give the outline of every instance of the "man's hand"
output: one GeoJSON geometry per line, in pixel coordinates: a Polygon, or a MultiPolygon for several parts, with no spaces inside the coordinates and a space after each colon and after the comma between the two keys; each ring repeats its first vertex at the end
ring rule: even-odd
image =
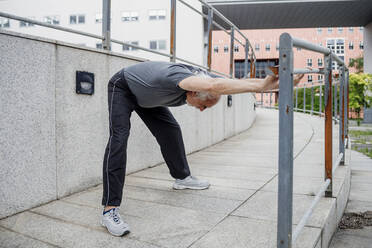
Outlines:
{"type": "MultiPolygon", "coordinates": [[[[278,76],[268,75],[264,80],[264,81],[262,84],[262,91],[266,91],[275,90],[279,88],[279,78],[278,76]]],[[[296,74],[293,79],[294,85],[294,87],[299,83],[304,76],[304,74],[296,74]]]]}

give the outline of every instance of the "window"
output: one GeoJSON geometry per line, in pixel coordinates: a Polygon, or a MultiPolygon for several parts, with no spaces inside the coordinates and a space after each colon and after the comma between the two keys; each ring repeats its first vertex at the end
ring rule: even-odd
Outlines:
{"type": "Polygon", "coordinates": [[[150,41],[150,49],[156,50],[157,48],[157,41],[150,41]]]}
{"type": "Polygon", "coordinates": [[[359,47],[362,51],[364,48],[364,46],[363,41],[360,41],[359,43],[359,47]]]}
{"type": "MultiPolygon", "coordinates": [[[[165,50],[166,48],[166,40],[152,40],[154,41],[150,41],[150,49],[157,50],[165,50]]],[[[138,42],[137,43],[138,45],[138,42]]]]}
{"type": "Polygon", "coordinates": [[[318,75],[318,81],[319,81],[323,79],[323,75],[318,75]]]}
{"type": "Polygon", "coordinates": [[[103,47],[102,43],[96,43],[96,48],[98,49],[102,49],[103,47]]]}
{"type": "Polygon", "coordinates": [[[60,23],[59,16],[45,16],[44,18],[44,22],[48,23],[49,24],[59,25],[60,23]]]}
{"type": "Polygon", "coordinates": [[[95,23],[102,23],[102,13],[96,13],[95,18],[95,23]]]}
{"type": "Polygon", "coordinates": [[[312,66],[312,59],[307,59],[307,66],[312,66]]]}
{"type": "Polygon", "coordinates": [[[317,33],[320,34],[322,33],[322,28],[317,28],[317,33]]]}
{"type": "Polygon", "coordinates": [[[338,27],[338,32],[341,33],[343,32],[343,27],[338,27]]]}
{"type": "Polygon", "coordinates": [[[122,12],[122,15],[121,20],[124,22],[134,21],[138,21],[139,19],[139,15],[137,11],[132,11],[128,12],[122,12]]]}
{"type": "Polygon", "coordinates": [[[318,58],[318,66],[323,66],[323,63],[322,58],[318,58]]]}
{"type": "Polygon", "coordinates": [[[10,26],[10,22],[8,18],[6,18],[0,17],[0,27],[3,28],[9,28],[10,26]]]}
{"type": "Polygon", "coordinates": [[[160,9],[162,10],[149,10],[149,20],[165,20],[166,18],[166,10],[164,9],[160,9]]]}
{"type": "Polygon", "coordinates": [[[85,15],[70,15],[70,24],[81,24],[85,23],[85,15]]]}
{"type": "Polygon", "coordinates": [[[349,27],[348,31],[349,29],[349,32],[353,32],[354,30],[354,28],[353,27],[349,27]]]}
{"type": "Polygon", "coordinates": [[[328,28],[328,33],[332,33],[333,32],[333,28],[331,27],[328,28]]]}
{"type": "MultiPolygon", "coordinates": [[[[20,27],[27,27],[34,26],[34,24],[33,23],[23,22],[25,21],[20,21],[20,27]]],[[[30,17],[30,19],[36,19],[34,17],[30,17]]]]}
{"type": "Polygon", "coordinates": [[[255,51],[259,51],[260,49],[260,45],[259,44],[255,44],[255,51]]]}
{"type": "MultiPolygon", "coordinates": [[[[139,50],[136,48],[131,46],[125,45],[123,45],[122,48],[123,51],[130,51],[139,50]]],[[[130,44],[137,45],[138,47],[139,43],[138,41],[130,41],[132,42],[127,41],[125,42],[130,44]]]]}
{"type": "Polygon", "coordinates": [[[276,51],[280,50],[279,49],[279,44],[276,44],[276,51]]]}
{"type": "Polygon", "coordinates": [[[362,31],[364,30],[364,27],[359,27],[359,30],[362,31]]]}
{"type": "Polygon", "coordinates": [[[214,47],[214,53],[218,53],[219,49],[219,48],[216,44],[214,47]]]}
{"type": "Polygon", "coordinates": [[[239,52],[239,45],[234,45],[234,52],[239,52]]]}
{"type": "Polygon", "coordinates": [[[224,51],[226,54],[229,50],[228,46],[226,44],[224,47],[224,51]]]}
{"type": "Polygon", "coordinates": [[[354,48],[353,42],[351,40],[349,43],[349,50],[353,50],[354,48]]]}
{"type": "Polygon", "coordinates": [[[265,46],[265,50],[268,51],[270,51],[270,44],[266,44],[265,46]]]}
{"type": "Polygon", "coordinates": [[[309,75],[307,76],[308,80],[306,81],[310,82],[314,81],[312,79],[312,75],[309,75]]]}
{"type": "Polygon", "coordinates": [[[301,51],[301,48],[300,47],[296,47],[297,51],[301,51]]]}
{"type": "MultiPolygon", "coordinates": [[[[332,51],[333,52],[343,60],[344,56],[344,39],[328,39],[327,42],[327,48],[330,48],[332,51]]],[[[338,66],[336,62],[334,60],[332,63],[332,69],[334,70],[338,69],[338,66]]]]}
{"type": "Polygon", "coordinates": [[[166,48],[166,41],[164,40],[160,40],[159,39],[158,44],[160,50],[165,50],[166,48]]]}

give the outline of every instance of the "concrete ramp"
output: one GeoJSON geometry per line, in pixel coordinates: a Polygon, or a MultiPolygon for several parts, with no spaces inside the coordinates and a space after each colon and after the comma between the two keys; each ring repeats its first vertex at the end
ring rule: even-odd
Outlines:
{"type": "MultiPolygon", "coordinates": [[[[172,189],[173,181],[165,164],[133,173],[126,178],[123,203],[119,212],[131,226],[131,233],[124,237],[113,237],[100,225],[102,184],[90,189],[0,220],[0,246],[9,247],[84,247],[126,247],[211,248],[249,248],[276,247],[278,127],[278,111],[258,109],[256,122],[249,130],[201,151],[190,154],[188,158],[193,176],[209,179],[212,185],[209,190],[195,191],[189,190],[177,191],[172,189]]],[[[293,224],[296,225],[309,206],[324,179],[324,127],[324,120],[318,117],[295,113],[294,174],[293,224]]],[[[334,197],[321,199],[308,223],[300,235],[295,246],[303,248],[327,247],[345,208],[350,186],[350,169],[346,166],[340,166],[336,171],[333,185],[334,197]]],[[[338,132],[335,125],[334,132],[334,160],[338,151],[338,132]]]]}

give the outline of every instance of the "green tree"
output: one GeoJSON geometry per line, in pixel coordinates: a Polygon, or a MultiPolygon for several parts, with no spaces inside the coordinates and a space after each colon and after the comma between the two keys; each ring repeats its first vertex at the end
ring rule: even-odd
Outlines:
{"type": "Polygon", "coordinates": [[[360,112],[363,107],[367,108],[371,106],[372,102],[372,74],[369,74],[360,73],[356,74],[351,74],[349,77],[349,104],[350,108],[356,112],[358,115],[358,119],[360,116],[360,112]]]}
{"type": "Polygon", "coordinates": [[[363,57],[359,57],[357,58],[353,58],[350,60],[349,67],[354,67],[356,69],[357,73],[363,73],[363,65],[364,67],[363,57]]]}

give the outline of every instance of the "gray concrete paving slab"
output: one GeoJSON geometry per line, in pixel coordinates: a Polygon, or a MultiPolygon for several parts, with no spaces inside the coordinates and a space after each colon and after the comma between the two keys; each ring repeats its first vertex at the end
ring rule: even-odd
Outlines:
{"type": "Polygon", "coordinates": [[[53,245],[52,245],[29,237],[24,234],[20,234],[13,231],[11,231],[2,227],[0,227],[0,247],[5,248],[53,248],[58,247],[53,245]]]}
{"type": "MultiPolygon", "coordinates": [[[[263,247],[268,248],[272,248],[276,247],[276,233],[277,225],[271,222],[262,220],[256,220],[242,217],[230,216],[222,222],[199,240],[192,245],[191,248],[208,248],[212,247],[217,248],[239,248],[248,247],[261,248],[263,247]]],[[[304,231],[300,235],[297,242],[293,247],[310,248],[314,248],[319,238],[321,230],[317,228],[311,228],[305,227],[304,231]]]]}
{"type": "MultiPolygon", "coordinates": [[[[192,190],[186,189],[188,190],[177,191],[177,193],[182,194],[194,194],[203,196],[207,196],[225,199],[239,200],[243,201],[250,197],[256,190],[251,190],[245,189],[216,186],[215,185],[206,190],[192,190]]],[[[166,180],[148,179],[150,178],[134,177],[130,176],[126,178],[125,184],[128,185],[153,189],[170,191],[174,192],[175,191],[172,187],[172,183],[166,180]]]]}
{"type": "Polygon", "coordinates": [[[117,238],[106,232],[100,231],[86,226],[76,225],[57,219],[27,211],[9,217],[0,221],[0,225],[17,232],[27,234],[32,237],[45,242],[61,247],[69,247],[73,248],[80,247],[84,248],[101,247],[149,248],[159,247],[148,243],[128,238],[117,238]]]}
{"type": "Polygon", "coordinates": [[[372,227],[365,227],[362,229],[355,229],[339,230],[335,235],[330,246],[330,248],[371,248],[372,246],[372,227]]]}
{"type": "MultiPolygon", "coordinates": [[[[169,174],[168,169],[164,164],[128,175],[126,179],[120,211],[121,215],[132,227],[132,233],[122,238],[112,237],[100,224],[102,189],[102,184],[8,218],[0,220],[0,225],[29,238],[61,247],[167,247],[171,248],[192,247],[236,247],[243,248],[276,246],[276,218],[278,146],[278,116],[275,110],[257,110],[258,114],[255,124],[251,129],[215,145],[189,155],[188,159],[193,175],[211,181],[211,187],[207,190],[198,191],[190,190],[177,191],[172,189],[173,179],[169,174]]],[[[294,225],[299,220],[323,182],[323,153],[322,149],[323,119],[295,114],[295,153],[294,184],[295,188],[294,203],[294,225]]],[[[300,235],[295,247],[326,247],[336,225],[336,215],[335,205],[339,204],[341,198],[329,198],[322,198],[309,222],[300,235]]],[[[339,193],[346,194],[345,185],[346,172],[339,168],[335,175],[334,192],[336,197],[339,193]]]]}
{"type": "MultiPolygon", "coordinates": [[[[143,241],[164,247],[174,248],[179,247],[186,247],[199,237],[203,235],[226,216],[223,214],[213,213],[205,211],[196,211],[183,208],[145,202],[134,202],[136,209],[128,210],[120,209],[121,214],[130,225],[131,229],[131,233],[125,237],[137,240],[143,241]]],[[[83,226],[106,232],[105,228],[101,226],[99,217],[102,210],[99,208],[92,208],[81,206],[76,204],[63,201],[56,201],[51,204],[46,205],[30,210],[33,212],[39,213],[50,217],[76,225],[83,226]]]]}
{"type": "MultiPolygon", "coordinates": [[[[246,217],[253,219],[256,219],[272,221],[276,221],[277,211],[277,192],[271,192],[259,191],[235,211],[230,215],[246,217]]],[[[308,226],[313,227],[317,227],[322,228],[324,225],[324,223],[331,211],[336,200],[333,198],[322,198],[315,208],[313,213],[311,217],[307,223],[308,226]]],[[[293,200],[293,224],[298,224],[300,220],[310,205],[314,197],[305,195],[294,195],[293,200]]]]}

